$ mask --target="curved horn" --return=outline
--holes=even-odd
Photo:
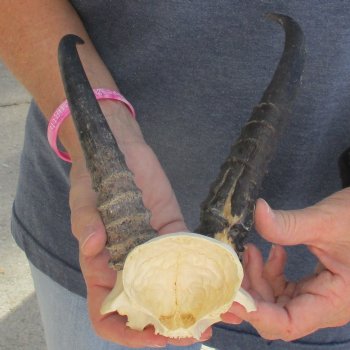
[[[282,25],[285,31],[285,44],[284,51],[271,82],[265,91],[259,104],[254,108],[250,119],[244,126],[238,139],[231,149],[230,155],[223,164],[216,180],[212,185],[208,196],[202,204],[201,209],[200,225],[196,232],[204,234],[231,243],[238,252],[243,252],[243,241],[253,225],[253,213],[256,200],[269,163],[276,148],[277,142],[284,127],[289,119],[293,103],[300,85],[304,62],[305,54],[303,33],[300,27],[292,18],[279,14],[267,14],[268,18],[278,22]]]
[[[110,265],[116,270],[122,269],[125,258],[132,248],[158,235],[150,225],[150,213],[143,205],[141,192],[134,183],[132,173],[128,170],[123,156],[98,104],[83,68],[75,44],[84,44],[83,40],[76,35],[67,35],[60,40],[58,56],[60,68],[66,95],[75,125],[86,160],[87,167],[91,175],[94,189],[98,194],[98,201],[97,206],[107,231],[108,240],[107,245],[111,255]]]

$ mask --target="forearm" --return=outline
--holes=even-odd
[[[28,90],[32,95],[47,119],[58,105],[66,98],[60,76],[57,58],[57,50],[60,39],[67,34],[75,34],[83,38],[85,45],[79,46],[79,53],[88,77],[92,86],[116,89],[117,87],[110,73],[100,58],[89,38],[79,17],[69,2],[61,0],[24,0],[20,1],[2,0],[0,4],[0,55],[3,61]],[[60,140],[73,158],[81,153],[71,119],[67,119],[60,131]],[[110,108],[106,103],[106,109]]]

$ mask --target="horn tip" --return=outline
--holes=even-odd
[[[61,47],[64,46],[75,46],[78,44],[84,44],[84,40],[78,36],[74,34],[67,34],[61,38],[59,46]]]
[[[294,20],[290,17],[279,13],[269,12],[264,14],[264,17],[269,20],[280,23],[282,25],[283,25],[288,21],[292,21]]]

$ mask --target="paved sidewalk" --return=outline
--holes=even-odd
[[[40,322],[40,317],[27,261],[23,253],[15,244],[10,234],[10,215],[12,202],[14,197],[17,178],[20,152],[22,145],[24,126],[26,112],[29,106],[30,96],[12,76],[0,61],[0,173],[0,293],[0,350],[42,350],[46,349],[43,337],[43,332]]]

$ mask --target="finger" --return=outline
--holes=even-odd
[[[251,289],[251,287],[248,275],[245,272],[241,286],[243,289],[247,290]]]
[[[181,211],[174,193],[171,187],[166,178],[164,178],[162,184],[157,188],[162,194],[155,203],[152,204],[152,210],[151,225],[161,234],[177,232],[182,232],[189,231],[185,224]]]
[[[297,285],[296,292],[298,294],[304,294],[308,293],[322,296],[328,299],[332,299],[332,301],[335,305],[338,302],[343,304],[346,299],[347,291],[349,288],[343,278],[338,275],[333,274],[330,270],[322,270],[319,274],[314,276],[313,278],[309,278],[302,282]]]
[[[154,334],[154,328],[149,327],[142,331],[133,330],[126,325],[126,317],[121,316],[116,313],[105,315],[100,315],[100,308],[110,291],[110,289],[102,286],[96,285],[89,288],[87,297],[88,307],[91,322],[97,334],[103,338],[126,346],[132,347],[159,346],[165,346],[167,342],[166,338],[162,336]]]
[[[150,208],[152,212],[151,221],[151,226],[161,234],[176,232],[187,231],[181,211],[175,195],[169,181],[156,156],[149,146],[142,144],[134,144],[128,147],[128,152],[129,156],[125,157],[129,168],[134,174],[137,187],[142,189],[142,197],[146,208]],[[137,152],[138,157],[132,157],[130,154]],[[141,157],[142,162],[138,161]]]
[[[222,321],[226,323],[233,324],[238,324],[242,323],[242,319],[237,316],[234,314],[230,312],[228,312],[221,315],[221,317]]]
[[[255,225],[258,232],[267,240],[271,242],[283,245],[310,244],[317,242],[322,238],[323,233],[331,232],[329,217],[326,213],[315,206],[306,208],[301,210],[291,210],[287,211],[279,210],[272,210],[266,202],[262,199],[258,199],[255,214]]]
[[[322,307],[323,299],[320,300],[312,295],[307,294],[290,301],[287,305],[283,306],[273,303],[262,301],[256,301],[257,311],[249,313],[240,305],[234,305],[234,310],[235,314],[251,324],[259,333],[264,339],[272,340],[281,339],[285,341],[291,341],[307,335],[319,328],[320,317],[326,317],[320,310]],[[318,307],[317,314],[309,310]]]
[[[99,213],[96,208],[96,194],[91,187],[91,179],[89,175],[84,172],[80,176],[76,175],[75,176],[71,175],[71,185],[69,202],[71,211],[71,223],[72,231],[79,243],[81,253],[87,256],[93,256],[101,252],[105,245],[106,241],[106,235],[104,226]]]
[[[200,340],[192,338],[182,338],[178,339],[174,338],[168,338],[158,335],[154,335],[154,327],[147,327],[142,331],[135,331],[126,326],[127,318],[119,315],[115,313],[107,315],[100,315],[100,306],[110,291],[110,289],[102,286],[95,286],[89,289],[88,300],[90,318],[94,327],[99,335],[105,338],[123,345],[134,347],[146,347],[144,346],[154,347],[165,346],[167,343],[178,346],[188,346],[201,341],[205,341],[210,338],[212,333],[210,328],[205,331],[201,336]]]
[[[249,293],[252,290],[256,292],[265,300],[270,301],[274,301],[274,297],[272,289],[264,278],[263,275],[263,271],[264,265],[263,258],[259,250],[252,244],[248,244],[246,247],[245,258],[245,272],[249,281],[250,286]]]
[[[88,292],[88,307],[91,321],[98,334],[106,336],[109,340],[118,342],[124,345],[133,347],[138,346],[163,346],[165,336],[160,338],[154,338],[154,329],[147,330],[146,335],[143,334],[145,331],[132,334],[133,338],[137,337],[137,342],[128,342],[118,339],[120,335],[126,332],[129,328],[125,327],[126,317],[122,318],[115,313],[107,316],[116,316],[109,318],[105,322],[106,316],[100,314],[100,309],[103,302],[115,284],[116,278],[116,272],[107,267],[109,255],[106,249],[104,252],[93,258],[81,256],[81,266],[86,283]],[[193,338],[175,339],[168,338],[167,342],[174,345],[185,346],[193,344],[199,341]],[[210,328],[202,334],[200,341],[204,341],[210,338],[211,334]],[[115,331],[113,336],[113,327],[123,328]]]
[[[151,220],[151,225],[156,228],[159,234],[164,234],[178,232],[185,232],[189,231],[185,224],[184,219],[178,206],[177,201],[173,192],[168,195],[168,198],[162,197],[161,201],[151,210],[157,215]]]
[[[342,248],[338,249],[338,254],[330,254],[323,249],[315,247],[309,247],[309,249],[313,254],[317,256],[319,260],[321,265],[317,271],[322,271],[322,266],[326,267],[330,272],[341,275],[345,279],[350,283],[350,268],[347,262],[348,258],[348,251],[346,254],[342,254]],[[343,248],[348,248],[345,243]],[[343,258],[346,257],[346,260]],[[338,243],[338,247],[340,246]]]
[[[319,262],[318,262],[315,268],[315,274],[317,275],[323,271],[325,270],[325,268],[323,264]]]
[[[208,327],[202,334],[200,340],[202,342],[209,340],[212,336],[212,327]]]
[[[312,295],[304,295],[288,302],[284,306],[277,304],[273,304],[262,301],[258,302],[258,312],[253,315],[247,315],[248,320],[259,332],[263,337],[271,340],[280,339],[287,341],[291,341],[307,335],[315,331],[318,327],[319,319],[313,316],[313,312],[309,312],[310,308],[317,305],[318,303]]]
[[[110,256],[106,249],[99,254],[93,257],[88,257],[80,253],[80,264],[85,281],[88,289],[93,287],[96,285],[102,286],[111,289],[114,287],[116,278],[116,271],[112,270],[108,265],[109,260]]]
[[[88,296],[88,304],[90,305],[89,312],[92,324],[97,334],[104,339],[132,348],[155,347],[165,347],[167,343],[167,338],[163,336],[154,334],[154,327],[147,327],[142,331],[133,330],[126,325],[126,317],[121,316],[116,313],[110,314],[100,317],[96,311],[90,308],[96,303],[96,300],[104,300],[110,290],[100,287],[96,287],[91,290]]]
[[[82,267],[87,286],[88,293],[87,298],[88,309],[91,322],[97,334],[103,338],[116,343],[133,348],[144,347],[158,347],[165,346],[167,342],[166,338],[162,336],[154,334],[154,329],[149,327],[142,331],[133,330],[126,326],[126,317],[121,316],[116,313],[105,315],[100,315],[100,309],[103,302],[106,298],[115,282],[115,274],[111,269],[107,268],[108,254],[102,254],[96,258],[90,259],[82,258]]]
[[[196,339],[191,337],[185,338],[168,338],[168,344],[170,344],[176,346],[189,346],[199,342],[203,342],[209,340],[212,335],[212,330],[210,326],[209,328],[202,333],[200,339]]]
[[[276,245],[272,245],[270,251],[268,259],[264,267],[263,274],[263,278],[269,283],[273,290],[273,293],[275,297],[282,295],[285,290],[287,283],[284,273],[285,263],[286,265],[287,256],[285,250],[280,246]]]
[[[349,306],[344,304],[345,297],[349,292],[340,277],[331,274],[320,278],[318,277],[305,283],[298,296],[293,298],[282,306],[274,303],[266,302],[262,300],[256,300],[257,311],[249,313],[240,305],[234,304],[231,309],[237,316],[252,324],[264,338],[272,340],[279,339],[290,341],[307,335],[321,328],[339,326],[345,324],[349,318]],[[332,298],[333,295],[338,295],[337,299]],[[338,280],[333,279],[338,278]]]
[[[276,298],[276,304],[283,307],[289,302],[290,302],[291,298],[290,296],[286,295],[281,295]]]
[[[324,303],[323,307],[324,313],[328,315],[323,319],[324,327],[332,327],[341,326],[349,322],[350,316],[350,301],[348,297],[350,290],[348,282],[342,277],[333,273],[328,270],[323,270],[318,275],[306,280],[298,285],[296,293],[303,295],[307,293],[317,295],[324,299]]]
[[[105,229],[103,223],[99,214],[94,206],[87,205],[76,208],[71,209],[71,225],[74,236],[78,239],[80,249],[81,253],[88,257],[89,256],[91,257],[96,255],[104,249],[107,240]]]
[[[249,260],[249,256],[248,251],[249,245],[248,243],[245,247],[244,253],[243,254],[242,261],[244,272],[244,274],[242,282],[241,287],[246,290],[249,290],[251,286],[250,282],[249,277],[245,271],[247,267]]]

